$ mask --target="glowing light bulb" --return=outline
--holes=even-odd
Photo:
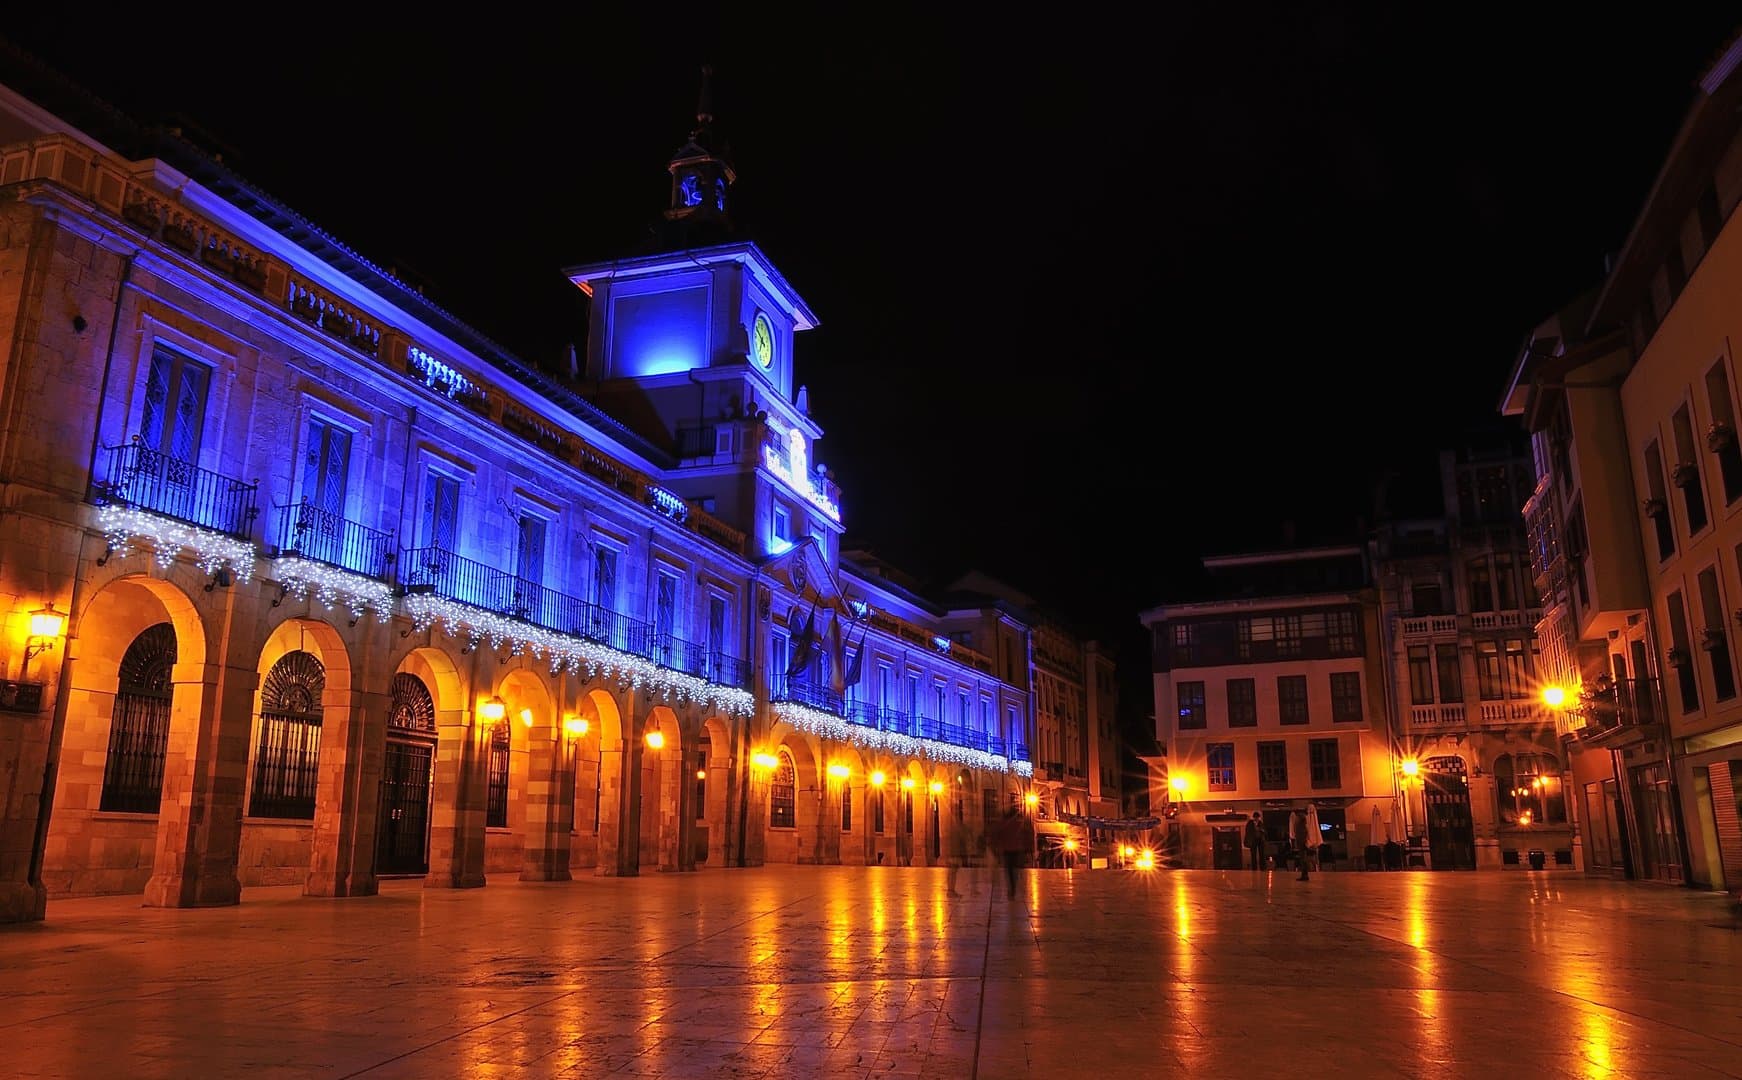
[[[1170,787],[1176,792],[1183,794],[1189,789],[1189,780],[1183,775],[1177,775],[1170,778]]]
[[[1403,759],[1401,766],[1401,771],[1406,776],[1413,777],[1418,775],[1420,767],[1419,762],[1413,758]]]
[[[880,787],[884,786],[886,779],[885,773],[879,769],[870,773],[870,784],[875,787]]]
[[[1546,705],[1552,708],[1559,708],[1563,706],[1567,698],[1566,690],[1558,685],[1550,685],[1543,688],[1541,692],[1542,699]]]

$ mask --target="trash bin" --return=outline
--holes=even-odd
[[[1544,851],[1540,849],[1531,849],[1528,854],[1529,863],[1532,870],[1540,870],[1544,869],[1546,860]]]

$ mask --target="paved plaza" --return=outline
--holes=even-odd
[[[378,898],[304,899],[294,888],[246,890],[241,907],[198,910],[143,909],[135,896],[52,902],[46,923],[0,927],[0,1068],[7,1076],[120,1078],[457,1077],[1137,1077],[1742,1077],[1742,939],[1722,896],[1540,873],[1323,873],[1302,884],[1286,873],[1027,871],[1014,903],[983,869],[951,899],[942,869],[779,867],[540,884],[495,879],[481,891],[425,890],[418,881],[387,881]]]

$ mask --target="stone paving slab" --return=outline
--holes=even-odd
[[[1323,873],[1302,884],[1288,874],[1202,871],[1026,871],[1014,901],[986,869],[963,876],[964,897],[949,898],[942,869],[785,866],[541,884],[495,879],[478,891],[425,890],[418,881],[386,881],[378,898],[309,899],[294,888],[247,889],[240,907],[196,910],[143,909],[135,896],[53,902],[47,922],[0,927],[0,1074],[21,1078],[670,1077],[1270,1077],[1742,1077],[1742,935],[1720,895],[1543,873]]]

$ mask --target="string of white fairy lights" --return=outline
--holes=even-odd
[[[191,550],[196,563],[206,574],[214,574],[221,568],[227,568],[236,584],[247,583],[253,572],[257,550],[252,543],[133,507],[108,504],[98,508],[97,521],[104,533],[112,555],[125,558],[131,553],[135,541],[146,540],[152,544],[154,562],[161,570],[170,567],[184,548]]]
[[[952,743],[902,734],[850,723],[841,717],[796,702],[782,702],[772,706],[775,717],[806,733],[868,749],[886,750],[895,754],[922,758],[981,769],[1007,772],[1026,777],[1033,776],[1031,763]]]
[[[623,687],[647,691],[670,703],[694,702],[734,717],[748,717],[754,712],[754,700],[749,691],[714,684],[689,674],[660,667],[644,658],[598,642],[542,628],[431,594],[406,596],[405,607],[419,633],[437,626],[450,636],[467,641],[470,647],[486,645],[493,649],[506,648],[514,656],[529,654],[536,659],[547,659],[553,674],[565,669],[584,678],[614,679]]]
[[[393,589],[382,581],[298,556],[288,556],[274,562],[268,574],[286,588],[288,594],[304,600],[311,595],[329,612],[339,607],[347,610],[353,618],[360,618],[366,611],[373,612],[377,621],[384,620],[391,614],[395,598]]]

